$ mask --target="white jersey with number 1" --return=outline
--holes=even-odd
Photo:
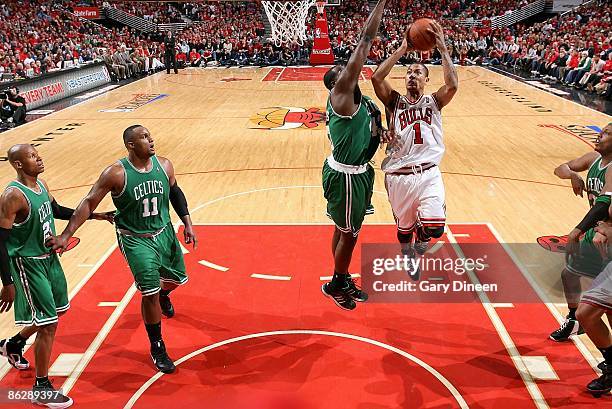
[[[442,118],[438,103],[433,95],[422,95],[414,104],[405,97],[394,91],[395,105],[391,127],[396,131],[395,141],[387,146],[387,156],[382,164],[382,171],[392,173],[403,168],[408,168],[416,165],[431,164],[439,165],[444,154],[445,148],[443,141]]]

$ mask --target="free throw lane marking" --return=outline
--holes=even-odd
[[[218,265],[213,263],[206,260],[202,260],[198,261],[198,263],[206,267],[214,269],[220,271],[225,272],[229,270],[229,268]]]
[[[270,280],[284,281],[288,281],[291,280],[291,276],[278,276],[272,275],[258,274],[254,273],[256,274],[251,274],[251,277],[254,278]]]

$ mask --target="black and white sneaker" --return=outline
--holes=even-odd
[[[54,389],[51,382],[47,381],[45,384],[39,385],[34,385],[33,390],[33,395],[31,400],[32,404],[53,409],[64,409],[73,405],[73,400],[69,397]]]
[[[427,241],[422,241],[416,240],[414,244],[414,248],[417,254],[421,255],[421,256],[425,254],[427,251],[429,247],[429,240]]]
[[[353,278],[349,276],[347,284],[348,284],[348,288],[347,292],[350,297],[355,301],[360,302],[366,302],[369,298],[368,294],[364,291],[358,286]]]
[[[169,357],[166,351],[165,345],[162,339],[151,346],[151,355],[153,362],[158,370],[164,373],[168,374],[174,372],[176,368],[173,362]]]
[[[557,342],[563,342],[568,341],[570,336],[583,334],[584,332],[580,326],[578,320],[571,318],[568,316],[565,321],[561,324],[560,328],[550,334],[550,339]]]
[[[606,371],[607,365],[605,361],[602,362],[597,365],[597,368],[603,372]]]
[[[415,247],[411,246],[406,249],[402,249],[402,255],[407,256],[407,261],[405,265],[406,267],[406,273],[410,276],[413,281],[419,281],[421,272],[420,265],[420,260],[416,253]]]
[[[0,355],[7,357],[9,363],[15,368],[19,370],[24,370],[28,369],[30,365],[26,358],[23,355],[23,350],[25,346],[25,342],[21,343],[17,343],[12,341],[8,339],[0,340]]]
[[[598,378],[590,382],[587,386],[587,391],[596,397],[600,397],[601,395],[609,393],[612,389],[612,368],[606,367],[602,375]]]
[[[321,288],[324,295],[332,299],[336,305],[345,310],[352,310],[356,308],[356,303],[350,295],[348,291],[348,285],[346,288],[339,290],[334,290],[330,283],[324,283]]]
[[[160,294],[159,297],[159,301],[161,309],[162,314],[168,318],[172,318],[175,314],[175,311],[172,303],[169,297],[169,296]]]

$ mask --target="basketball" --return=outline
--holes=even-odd
[[[436,44],[435,40],[435,36],[427,31],[433,21],[433,20],[427,18],[423,18],[417,20],[411,25],[409,30],[408,37],[413,46],[416,50],[423,51],[428,51],[432,49]]]

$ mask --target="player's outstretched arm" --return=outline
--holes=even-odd
[[[0,313],[9,311],[15,298],[15,289],[10,269],[10,264],[7,246],[8,239],[14,222],[19,211],[28,208],[28,204],[25,199],[25,197],[14,189],[7,189],[0,197],[0,276],[2,283],[2,289],[0,293]]]
[[[188,208],[188,204],[185,195],[177,183],[173,166],[169,159],[162,157],[158,157],[169,179],[170,189],[169,196],[172,207],[180,218],[184,225],[184,232],[185,244],[193,243],[194,249],[197,248],[197,237],[194,231]]]
[[[445,84],[434,94],[440,109],[447,105],[451,101],[458,89],[458,76],[445,42],[445,38],[443,29],[439,23],[433,22],[427,30],[430,34],[434,35],[436,40],[436,46],[441,54],[444,79]]]
[[[405,37],[400,47],[386,60],[382,64],[378,66],[372,77],[372,82],[376,95],[380,100],[390,111],[394,110],[393,92],[394,90],[389,81],[385,80],[395,65],[410,49],[407,39]]]
[[[64,220],[70,220],[75,210],[71,208],[65,207],[59,204],[53,196],[47,184],[43,179],[39,179],[45,187],[48,193],[51,204],[53,215],[55,219]],[[92,213],[90,218],[98,220],[105,220],[113,224],[114,216],[114,212],[106,212],[104,213]]]
[[[587,170],[594,161],[598,158],[599,154],[593,151],[586,154],[578,158],[562,164],[554,170],[554,174],[561,179],[571,179],[573,191],[575,195],[583,197],[583,192],[586,190],[584,181],[578,172],[583,172]]]
[[[48,244],[55,250],[65,250],[68,241],[82,224],[90,217],[99,204],[109,192],[119,193],[123,188],[125,175],[122,167],[118,164],[114,164],[105,169],[88,194],[80,203],[74,211],[68,224],[60,236],[54,237],[50,239]]]
[[[349,115],[353,113],[351,111],[354,106],[354,91],[359,79],[363,67],[367,59],[372,43],[376,36],[381,22],[386,0],[379,0],[376,6],[370,15],[367,21],[361,38],[346,67],[340,75],[336,83],[332,92],[332,104],[335,110],[342,115],[346,114]]]

